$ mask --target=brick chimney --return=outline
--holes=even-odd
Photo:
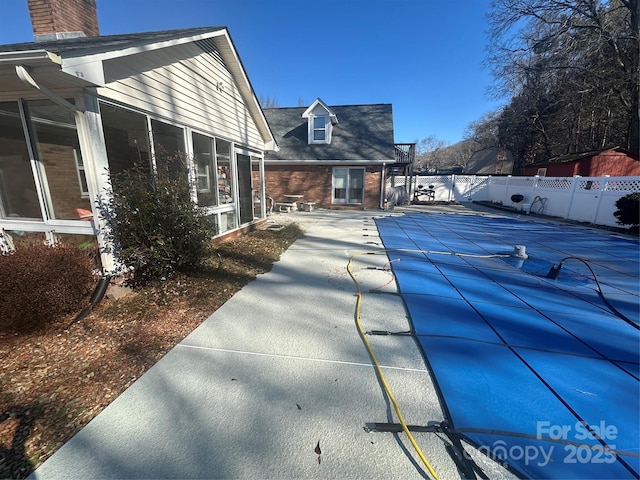
[[[99,30],[97,14],[96,0],[27,0],[28,4],[35,41],[41,41],[88,36],[99,36]]]

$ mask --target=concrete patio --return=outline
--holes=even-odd
[[[404,434],[370,432],[369,423],[398,423],[355,325],[356,288],[346,269],[349,259],[358,252],[381,249],[373,216],[402,214],[402,208],[394,212],[326,211],[280,213],[270,216],[273,223],[297,222],[306,232],[306,237],[294,243],[270,272],[251,282],[180,343],[38,469],[32,479],[83,478],[426,478],[428,472]],[[370,336],[370,341],[407,424],[423,425],[444,420],[441,404],[420,350],[412,336]],[[363,290],[378,288],[387,294],[367,296],[361,311],[364,330],[409,331],[406,310],[389,273],[382,268],[388,260],[384,255],[363,255],[354,261],[354,271]],[[416,441],[440,479],[461,478],[457,468],[445,448],[447,438],[440,434],[415,432]],[[473,456],[491,479],[516,478],[484,456]],[[484,213],[456,205],[423,207],[446,213],[502,215],[500,211]]]

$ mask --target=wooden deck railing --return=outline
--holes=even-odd
[[[411,164],[415,161],[416,147],[416,143],[399,143],[395,145],[395,162],[398,163]]]

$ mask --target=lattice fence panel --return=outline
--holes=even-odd
[[[571,190],[573,183],[573,178],[549,178],[541,177],[538,181],[537,187],[543,189]]]
[[[581,179],[578,184],[578,189],[581,190],[600,190],[601,188],[601,181],[599,180],[593,180]]]
[[[640,178],[636,179],[623,179],[619,180],[611,179],[607,181],[605,187],[605,191],[621,191],[640,192]]]

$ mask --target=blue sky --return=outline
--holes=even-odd
[[[431,136],[451,144],[461,140],[468,124],[505,103],[487,98],[487,89],[493,81],[489,72],[482,68],[487,28],[485,17],[490,0],[277,0],[97,0],[101,35],[205,26],[227,26],[257,95],[275,99],[281,107],[298,106],[300,99],[307,105],[320,96],[329,105],[388,103],[393,105],[395,142],[412,142]],[[0,0],[0,44],[32,41],[33,37],[26,0]]]

